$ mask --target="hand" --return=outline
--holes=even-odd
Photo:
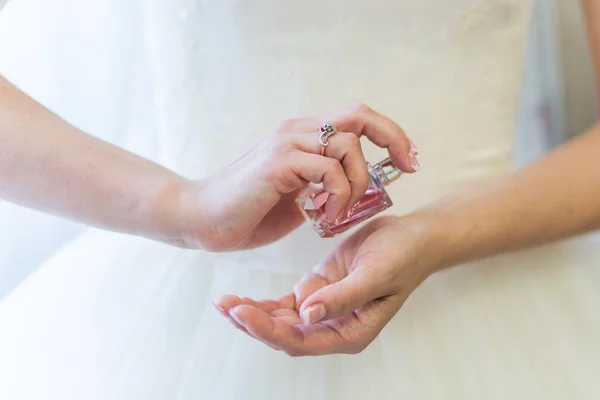
[[[430,273],[436,263],[435,257],[428,244],[429,235],[427,225],[417,218],[384,217],[372,222],[342,243],[329,257],[296,285],[293,292],[277,300],[256,301],[235,296],[223,296],[214,302],[215,307],[235,326],[249,335],[275,349],[283,351],[292,356],[321,355],[337,353],[355,354],[365,349],[375,338],[396,313],[411,293]]]
[[[200,247],[213,251],[237,250],[259,246],[276,240],[285,235],[302,223],[303,219],[294,202],[298,191],[309,182],[322,183],[330,195],[325,206],[327,214],[334,220],[358,201],[366,191],[368,183],[368,174],[359,139],[363,134],[378,146],[387,148],[393,163],[404,172],[414,173],[418,168],[414,148],[400,127],[389,119],[365,106],[361,106],[321,115],[287,121],[272,135],[216,176],[194,183],[189,207],[188,240],[192,247]],[[319,141],[318,129],[324,122],[330,122],[340,130],[328,139],[330,143],[321,155],[323,148]]]

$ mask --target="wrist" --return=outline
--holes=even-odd
[[[149,234],[152,238],[176,246],[186,248],[200,248],[201,244],[196,235],[198,228],[201,224],[198,220],[200,215],[198,201],[198,193],[200,182],[189,180],[178,176],[174,176],[158,186],[152,198],[149,208],[149,216],[148,221],[150,221]]]
[[[389,223],[395,232],[393,240],[401,242],[402,253],[398,257],[403,260],[399,265],[403,270],[406,265],[410,265],[407,271],[403,271],[410,276],[403,275],[401,285],[406,285],[407,281],[414,282],[415,288],[428,277],[439,269],[440,259],[436,241],[438,239],[434,232],[436,228],[431,220],[426,215],[419,213],[411,213],[406,215],[380,218],[378,221],[385,225]],[[408,287],[413,287],[409,283]]]
[[[469,208],[468,198],[459,196],[446,198],[440,201],[413,212],[410,217],[418,220],[424,227],[430,260],[429,264],[430,274],[477,258],[485,251],[485,240],[487,236],[477,223],[478,219],[475,215],[475,210]]]
[[[425,208],[413,212],[405,216],[398,217],[398,222],[403,230],[409,229],[411,235],[418,235],[422,247],[421,252],[422,255],[418,263],[422,272],[422,276],[426,277],[446,268],[450,267],[459,263],[457,257],[461,252],[460,248],[461,244],[458,238],[462,235],[456,230],[460,228],[450,222],[437,208]]]

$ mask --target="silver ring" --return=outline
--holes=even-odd
[[[328,139],[332,136],[338,132],[338,129],[330,123],[325,123],[320,127],[319,132],[320,133],[319,140],[320,144],[324,147],[327,147],[329,144]]]

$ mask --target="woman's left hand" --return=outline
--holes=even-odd
[[[252,337],[263,342],[274,349],[281,350],[292,356],[309,356],[339,353],[353,354],[361,351],[369,345],[396,313],[410,294],[434,269],[436,262],[429,246],[429,230],[423,220],[410,217],[385,217],[372,222],[342,243],[329,257],[296,285],[293,292],[277,300],[256,301],[231,295],[221,297],[214,302],[215,307],[235,326]]]

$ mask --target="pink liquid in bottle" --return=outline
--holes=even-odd
[[[322,185],[312,185],[300,194],[297,200],[297,204],[307,220],[311,222],[317,233],[322,237],[333,237],[353,227],[392,206],[393,204],[384,186],[399,177],[401,172],[394,167],[388,158],[373,167],[367,163],[369,174],[369,186],[363,197],[356,203],[348,213],[346,217],[335,222],[329,222],[326,214],[325,207],[329,194],[322,187]],[[385,167],[390,167],[394,170],[388,172],[384,171]]]

